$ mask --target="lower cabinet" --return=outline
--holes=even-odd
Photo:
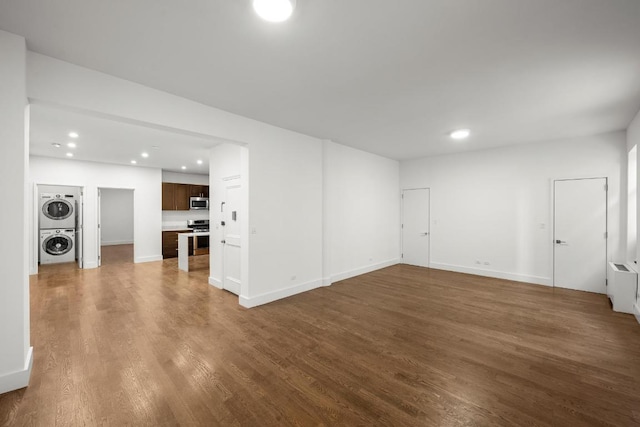
[[[174,258],[178,256],[178,234],[181,232],[175,231],[162,231],[162,251],[163,259]],[[193,239],[189,239],[189,254],[193,254]],[[185,230],[184,232],[192,232],[189,230]]]

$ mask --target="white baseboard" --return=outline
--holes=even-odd
[[[162,261],[163,259],[162,255],[154,255],[156,256],[151,256],[137,257],[134,259],[134,263],[144,263],[149,262]]]
[[[509,280],[548,286],[553,286],[553,282],[551,278],[545,277],[525,275],[514,273],[468,267],[447,264],[439,263],[430,263],[430,268],[463,273],[475,275]]]
[[[300,293],[309,291],[317,288],[323,286],[323,281],[319,279],[316,280],[271,292],[266,293],[252,297],[248,297],[240,295],[239,300],[239,304],[247,308],[251,308],[295,295]]]
[[[124,245],[125,244],[132,244],[135,242],[132,240],[126,240],[124,241],[101,241],[101,246]]]
[[[20,389],[28,386],[30,378],[33,362],[33,347],[30,347],[27,354],[23,370],[7,374],[0,376],[0,394]]]
[[[208,281],[209,285],[213,286],[219,289],[223,289],[223,286],[222,281],[210,276],[208,279]]]
[[[640,300],[637,300],[635,304],[633,306],[633,313],[639,324],[640,322]]]
[[[91,269],[98,268],[98,266],[97,262],[90,262],[84,261],[83,264],[83,269]]]
[[[339,273],[331,276],[329,280],[329,284],[334,283],[338,281],[344,280],[367,273],[384,268],[397,264],[401,261],[397,258],[366,266],[356,269]]]

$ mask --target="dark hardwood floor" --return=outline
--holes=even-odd
[[[640,326],[632,316],[612,312],[605,296],[407,266],[391,267],[250,310],[239,307],[236,296],[207,285],[208,255],[192,260],[192,272],[178,271],[176,259],[144,264],[122,263],[89,270],[44,265],[39,276],[31,278],[32,336],[35,357],[30,387],[0,396],[0,425],[217,425],[276,426],[299,425],[489,426],[536,425],[563,426],[597,425],[640,426]]]

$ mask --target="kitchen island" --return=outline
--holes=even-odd
[[[210,233],[208,232],[192,232],[190,233],[178,233],[178,269],[189,272],[189,255],[191,255],[189,252],[189,239],[194,239],[192,248],[195,254],[198,250],[198,238],[206,236],[208,240]]]

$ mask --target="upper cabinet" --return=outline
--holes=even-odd
[[[209,197],[209,186],[205,185],[190,185],[190,196],[193,197]]]
[[[190,197],[209,197],[209,186],[173,183],[162,182],[162,210],[190,210]]]

